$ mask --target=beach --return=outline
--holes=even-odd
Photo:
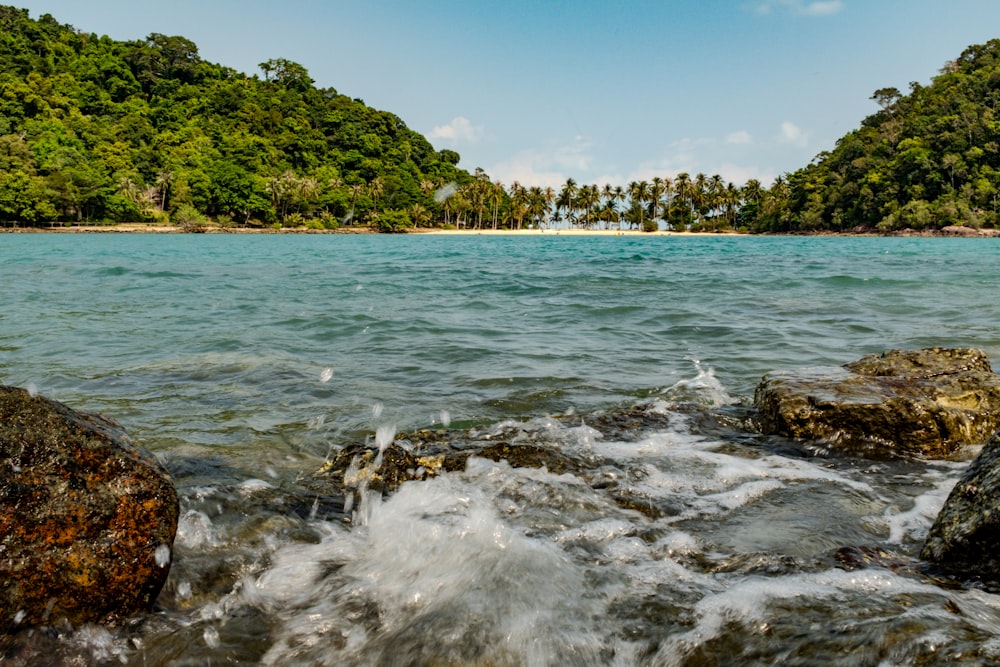
[[[210,225],[193,229],[181,226],[147,223],[119,223],[115,224],[86,224],[69,226],[0,228],[0,232],[17,233],[128,233],[152,234],[189,233],[225,234],[374,234],[379,232],[371,227],[343,227],[331,230],[319,230],[302,227],[221,227]],[[739,232],[693,232],[621,230],[565,228],[547,229],[467,229],[417,228],[404,232],[410,234],[444,235],[525,236],[613,236],[636,237],[679,236],[687,237],[737,235]]]

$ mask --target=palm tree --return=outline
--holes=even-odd
[[[533,186],[528,190],[527,197],[528,214],[531,218],[535,227],[540,226],[541,222],[547,215],[548,209],[548,205],[545,192],[539,186]],[[551,187],[546,189],[551,191]]]
[[[601,189],[601,196],[603,200],[603,210],[605,214],[604,219],[609,230],[612,222],[617,219],[618,213],[616,203],[615,188],[610,183],[606,183]]]
[[[377,176],[368,184],[368,191],[373,201],[373,208],[377,210],[378,206],[378,198],[384,193],[384,183],[381,177]]]
[[[492,226],[495,231],[498,227],[499,209],[500,204],[503,200],[504,194],[505,194],[502,183],[497,179],[490,184],[488,196],[489,200],[492,205]]]
[[[413,222],[415,227],[421,227],[426,225],[431,220],[431,214],[424,206],[419,203],[415,203],[410,206],[409,213],[410,217]]]
[[[573,178],[568,178],[559,194],[557,202],[557,208],[565,208],[567,212],[566,217],[570,227],[573,227],[573,214],[575,210],[575,204],[574,199],[577,194],[577,185]]]
[[[614,200],[618,203],[624,203],[626,196],[625,190],[622,185],[616,185],[614,189]],[[622,218],[620,208],[619,210],[616,205],[616,217],[618,230],[621,231]]]
[[[516,181],[511,186],[510,190],[511,206],[511,227],[513,228],[515,220],[517,224],[516,228],[520,229],[523,223],[523,219],[528,213],[528,204],[525,188]]]
[[[651,218],[654,220],[658,220],[659,216],[659,206],[661,198],[665,192],[664,180],[658,176],[652,178],[649,195],[651,204]]]
[[[174,176],[173,172],[167,170],[163,170],[157,173],[156,182],[158,189],[159,207],[161,212],[166,210],[168,202],[168,196],[170,187],[174,180]]]
[[[650,186],[648,182],[643,180],[638,182],[634,181],[629,183],[628,188],[628,192],[631,203],[631,207],[637,209],[639,216],[638,223],[640,230],[645,220],[645,212],[644,205],[650,200]]]
[[[546,187],[543,192],[544,202],[544,223],[547,228],[550,225],[552,208],[556,198],[556,193],[552,187]]]
[[[700,222],[703,219],[705,210],[707,183],[707,178],[705,174],[699,172],[695,177],[691,187],[692,205],[694,210],[698,216]]]
[[[347,222],[352,222],[355,214],[355,207],[357,199],[365,192],[367,186],[363,183],[355,183],[348,187],[351,194],[351,206],[347,218]]]
[[[585,228],[591,228],[591,214],[593,210],[599,203],[599,191],[597,185],[584,185],[579,188],[578,199],[580,208],[584,210]]]

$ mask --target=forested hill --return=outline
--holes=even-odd
[[[907,95],[894,88],[880,89],[872,97],[883,108],[862,122],[861,127],[840,139],[832,151],[819,155],[810,165],[781,179],[770,188],[771,209],[753,221],[750,228],[762,231],[847,231],[859,228],[889,232],[904,229],[934,229],[949,225],[996,228],[1000,222],[1000,119],[997,114],[1000,101],[1000,39],[967,48],[956,61],[949,62],[927,87],[913,82]]]
[[[375,110],[330,88],[317,88],[304,66],[279,58],[262,64],[260,75],[248,75],[201,59],[196,44],[182,37],[153,34],[140,41],[123,42],[77,30],[46,15],[34,21],[26,10],[0,5],[0,222],[32,224],[55,221],[144,221],[203,222],[207,216],[224,224],[291,224],[332,227],[345,222],[371,221],[381,216],[392,224],[441,214],[433,193],[446,184],[468,182],[469,174],[457,168],[459,156],[452,151],[435,151],[428,141],[391,113]]]

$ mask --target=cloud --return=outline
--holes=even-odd
[[[451,122],[445,125],[434,127],[428,135],[432,139],[441,139],[449,142],[453,145],[461,143],[476,143],[481,139],[484,133],[482,127],[473,125],[470,120],[462,116],[454,117]]]
[[[752,137],[747,131],[738,131],[730,134],[726,137],[726,143],[731,144],[748,144],[752,143]]]
[[[799,147],[806,147],[809,143],[807,134],[798,126],[794,123],[786,120],[781,125],[780,142],[788,144],[792,144]]]
[[[781,10],[786,10],[795,15],[817,17],[834,15],[845,9],[845,4],[843,0],[763,0],[750,6],[752,10],[760,14],[768,14]]]
[[[561,186],[569,178],[579,181],[593,166],[592,143],[588,137],[577,136],[569,143],[522,150],[509,159],[494,165],[486,171],[492,177],[510,186],[515,181],[524,186],[554,187]]]

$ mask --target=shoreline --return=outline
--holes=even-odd
[[[787,236],[793,237],[850,236],[918,237],[949,238],[1000,238],[1000,230],[949,227],[941,230],[927,231],[906,230],[890,233],[868,232],[835,232],[752,234],[732,230],[713,232],[669,231],[661,230],[653,232],[638,230],[574,229],[463,229],[417,228],[400,233],[405,234],[448,236],[578,236],[662,237]],[[298,228],[230,227],[224,228],[211,226],[193,229],[170,225],[139,223],[117,223],[105,225],[79,225],[52,227],[0,227],[0,233],[87,234],[269,234],[316,234],[320,235],[341,234],[354,235],[379,234],[378,230],[368,227],[348,227],[329,230]]]

